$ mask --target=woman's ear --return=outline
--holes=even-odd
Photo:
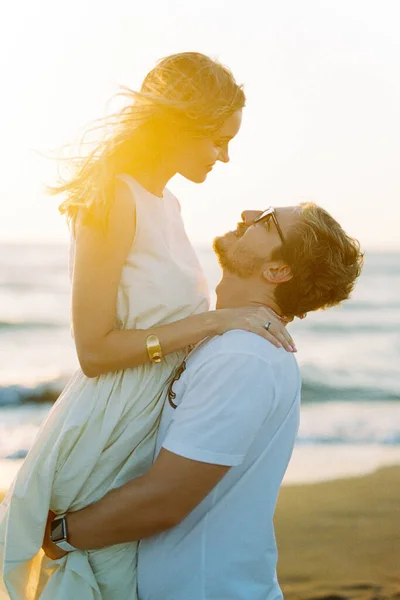
[[[263,271],[263,276],[269,283],[276,284],[283,283],[288,281],[292,279],[293,275],[289,266],[284,264],[272,263]]]

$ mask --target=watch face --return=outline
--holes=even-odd
[[[53,542],[58,542],[64,540],[65,540],[64,521],[63,519],[55,519],[52,524],[51,527],[51,538]]]

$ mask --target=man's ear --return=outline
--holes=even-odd
[[[286,282],[292,279],[293,275],[289,266],[284,264],[275,263],[271,263],[263,272],[263,277],[270,283],[277,284]]]

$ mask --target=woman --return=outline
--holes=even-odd
[[[88,553],[77,551],[54,563],[48,563],[40,549],[49,508],[58,514],[82,508],[150,467],[165,387],[190,346],[207,337],[238,328],[251,330],[290,350],[291,338],[275,315],[266,309],[243,308],[208,312],[208,289],[196,257],[184,231],[178,200],[164,187],[176,172],[197,183],[204,181],[216,161],[228,162],[228,143],[238,132],[246,98],[228,70],[202,54],[183,53],[164,58],[145,78],[140,93],[130,92],[131,103],[108,122],[105,140],[80,163],[73,177],[54,191],[68,194],[60,210],[67,215],[73,232],[72,255],[72,325],[81,370],[76,373],[50,412],[6,499],[0,519],[0,555],[6,588],[0,589],[0,599],[68,599],[136,599],[136,544],[127,544]],[[262,326],[270,320],[269,332]]]

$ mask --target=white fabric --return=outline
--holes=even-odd
[[[49,507],[58,514],[79,509],[99,499],[108,491],[145,472],[152,462],[159,419],[163,404],[162,391],[175,368],[183,359],[185,351],[167,355],[161,364],[150,364],[89,379],[80,371],[76,372],[40,429],[38,436],[0,510],[0,567],[4,574],[4,583],[0,583],[0,599],[25,600],[72,600],[136,600],[136,577],[137,543],[125,544],[91,552],[77,551],[54,563],[42,565],[43,554],[40,549]],[[208,309],[208,292],[205,278],[185,232],[177,199],[167,189],[162,200],[149,193],[130,177],[123,175],[122,179],[130,186],[136,206],[137,229],[133,245],[123,268],[118,294],[116,329],[144,329],[171,322]]]
[[[299,421],[300,393],[300,375],[294,356],[276,348],[260,337],[244,331],[231,331],[204,344],[188,358],[186,370],[174,385],[176,410],[165,404],[158,436],[157,451],[162,447],[181,456],[197,461],[232,466],[230,470],[198,507],[178,526],[140,543],[138,568],[139,594],[141,600],[260,600],[272,600],[283,598],[276,577],[277,554],[273,526],[273,515],[280,485],[291,455]]]

